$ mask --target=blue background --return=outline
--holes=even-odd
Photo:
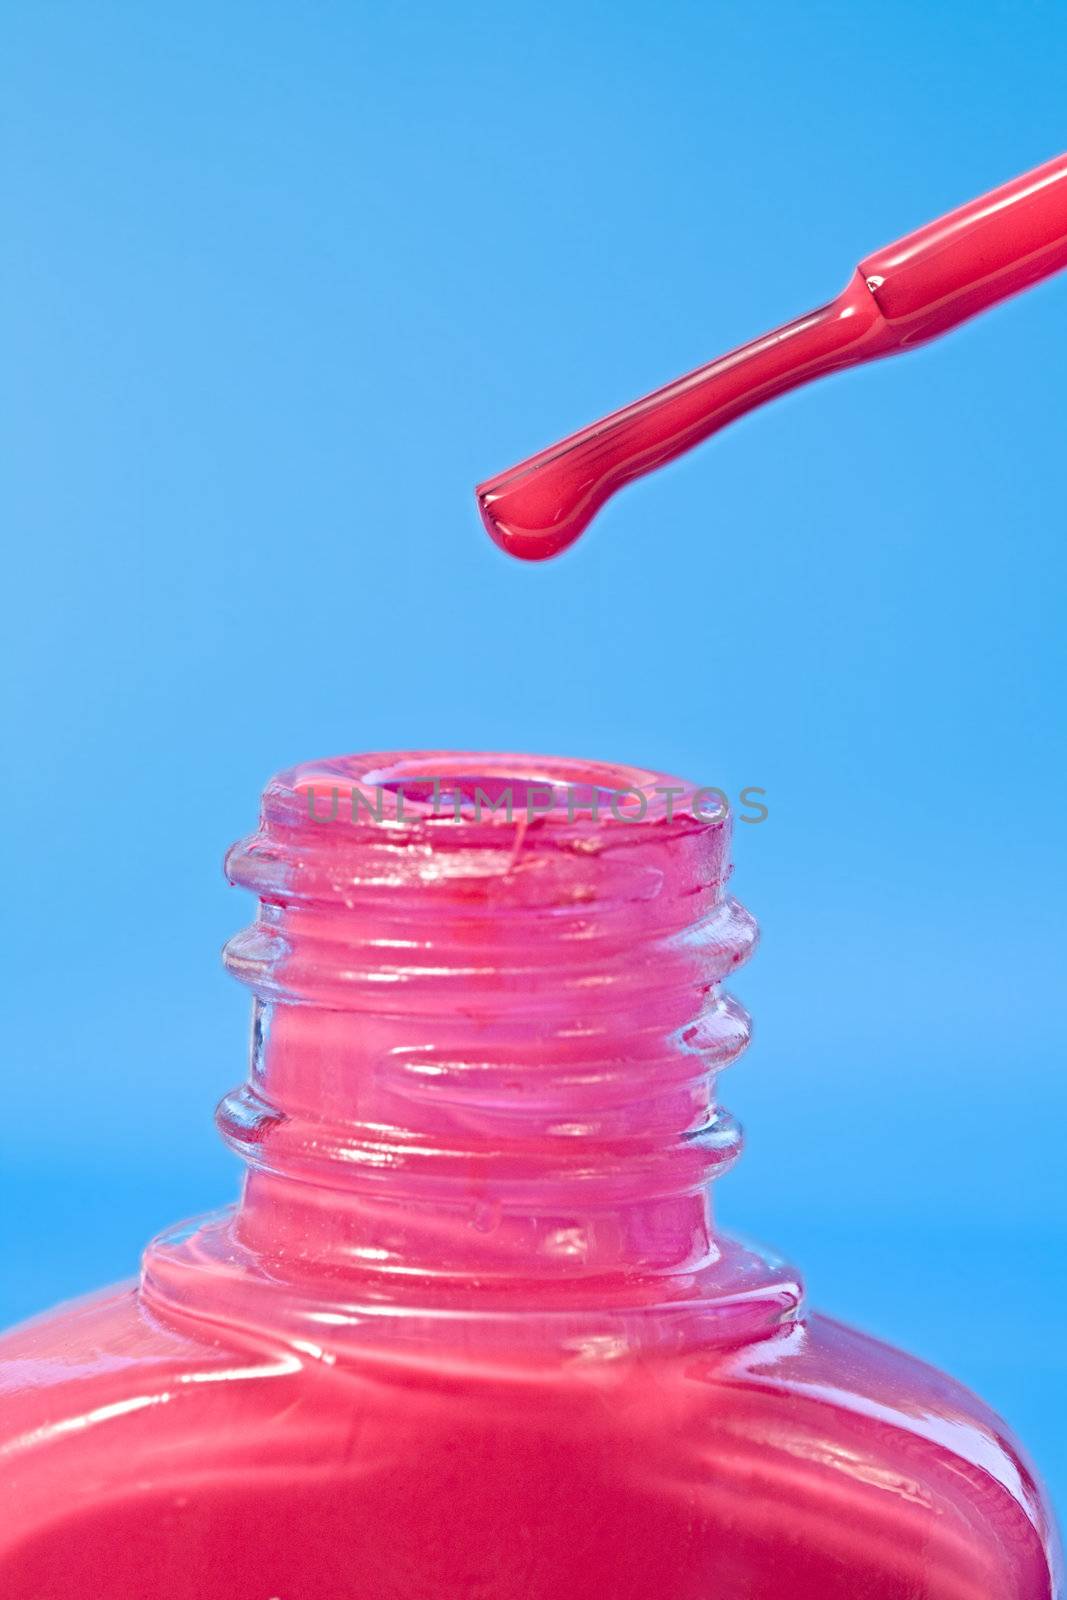
[[[770,820],[738,831],[736,888],[764,925],[763,953],[737,986],[757,1018],[757,1042],[725,1086],[749,1133],[748,1155],[717,1195],[725,1220],[800,1259],[817,1302],[952,1369],[1007,1413],[1065,1502],[1064,1423],[1065,832],[1063,439],[1067,281],[1051,282],[934,346],[794,394],[613,503],[579,550],[540,569],[509,562],[480,533],[471,485],[579,424],[836,293],[861,255],[1062,148],[1067,19],[1054,2],[953,5],[598,3],[359,5],[327,0],[158,6],[37,2],[7,17],[2,92],[7,118],[3,213],[13,242],[4,271],[5,673],[2,1320],[131,1271],[149,1232],[230,1196],[237,1174],[212,1131],[213,1101],[244,1073],[247,997],[222,976],[215,950],[253,911],[219,874],[222,847],[252,825],[261,781],[292,761],[345,750],[445,745],[556,751],[654,764],[712,785],[766,787]]]

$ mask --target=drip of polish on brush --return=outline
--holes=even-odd
[[[842,293],[828,304],[700,368],[479,485],[476,492],[483,521],[494,540],[508,553],[534,561],[552,556],[572,545],[613,492],[686,452],[740,415],[814,378],[924,343],[1067,265],[1067,153],[914,232],[863,261]]]

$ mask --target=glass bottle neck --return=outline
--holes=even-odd
[[[234,1228],[237,1241],[277,1274],[354,1274],[384,1295],[411,1283],[553,1286],[690,1273],[717,1259],[708,1185],[738,1153],[739,1130],[715,1100],[715,1076],[747,1043],[748,1019],[720,987],[755,942],[753,921],[726,893],[728,818],[684,811],[685,786],[654,774],[575,763],[492,758],[451,756],[351,760],[285,774],[266,791],[261,831],[230,853],[229,876],[261,895],[259,920],[228,947],[227,964],[255,993],[251,1075],[220,1107],[220,1127],[249,1168]],[[475,790],[496,797],[509,785],[519,797],[512,812],[470,813]],[[427,774],[443,779],[455,810],[428,809]],[[552,807],[528,809],[531,785],[553,797]]]

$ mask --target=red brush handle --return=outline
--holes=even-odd
[[[1067,155],[1063,155],[866,258],[837,300],[691,373],[478,486],[480,514],[493,538],[506,550],[529,559],[542,559],[567,547],[579,536],[602,504],[625,483],[663,465],[747,411],[811,379],[927,340],[1067,265]]]
[[[904,346],[939,335],[973,315],[1031,285],[1067,265],[1067,153],[927,225],[862,261],[860,269],[875,297],[883,317],[898,334],[898,344]]]

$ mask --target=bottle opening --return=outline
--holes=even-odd
[[[599,784],[569,782],[505,773],[464,774],[384,778],[376,786],[419,806],[428,806],[439,812],[477,816],[485,809],[494,811],[507,806],[524,815],[544,815],[560,810],[572,815],[580,814],[595,815],[614,806],[621,808],[638,804],[640,791],[618,791]]]
[[[344,820],[418,826],[441,818],[493,824],[537,821],[557,829],[586,831],[591,824],[675,823],[704,826],[724,821],[729,807],[722,790],[697,787],[660,773],[630,766],[557,757],[444,751],[341,758],[307,764],[282,774],[269,785],[265,797],[265,816],[292,823]]]

